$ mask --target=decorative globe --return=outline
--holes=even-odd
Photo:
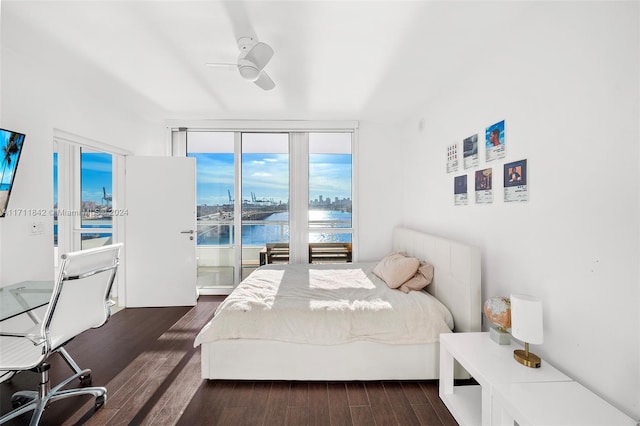
[[[494,297],[485,301],[484,306],[484,312],[488,320],[493,324],[501,331],[505,331],[511,327],[511,308],[510,299],[507,297]]]

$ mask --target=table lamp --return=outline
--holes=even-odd
[[[510,298],[511,304],[511,318],[512,336],[524,342],[525,348],[524,350],[519,349],[514,351],[514,358],[520,363],[528,367],[535,368],[539,368],[541,364],[541,359],[536,355],[529,351],[529,343],[538,344],[543,343],[543,332],[542,301],[532,296],[520,294],[512,294]]]

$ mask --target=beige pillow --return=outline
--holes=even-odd
[[[417,291],[421,290],[431,283],[433,279],[434,273],[434,269],[433,265],[423,262],[422,261],[418,270],[413,277],[399,287],[399,289],[405,293],[409,293],[411,291]]]
[[[393,253],[382,259],[373,269],[373,273],[383,280],[391,288],[395,289],[399,287],[409,279],[414,276],[420,265],[420,263],[418,259],[411,257],[406,257],[399,253]]]

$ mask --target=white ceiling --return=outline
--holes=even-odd
[[[29,1],[3,0],[2,21],[9,19],[19,23],[24,32],[21,37],[34,37],[25,53],[35,58],[46,56],[46,50],[57,52],[57,62],[78,68],[81,62],[100,72],[101,78],[110,77],[156,107],[167,118],[232,118],[349,119],[401,117],[413,109],[441,96],[447,85],[469,74],[486,54],[486,47],[496,41],[499,34],[489,30],[505,20],[505,3],[421,1],[257,1],[251,2],[187,1]],[[272,46],[276,53],[265,69],[277,85],[268,92],[241,78],[236,70],[205,67],[206,62],[235,62],[238,54],[236,38],[251,35]],[[3,43],[20,39],[3,34]]]

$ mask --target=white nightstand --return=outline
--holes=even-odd
[[[440,335],[440,367],[439,396],[460,425],[480,425],[487,426],[492,424],[492,390],[494,385],[501,384],[541,382],[568,382],[573,380],[543,360],[541,368],[531,368],[523,366],[513,359],[513,350],[522,348],[517,345],[499,345],[489,339],[489,333],[449,333]],[[454,386],[454,359],[478,382],[480,386]]]
[[[493,387],[493,424],[513,426],[515,421],[521,426],[635,426],[636,422],[577,382],[563,382],[527,383],[498,384]]]

